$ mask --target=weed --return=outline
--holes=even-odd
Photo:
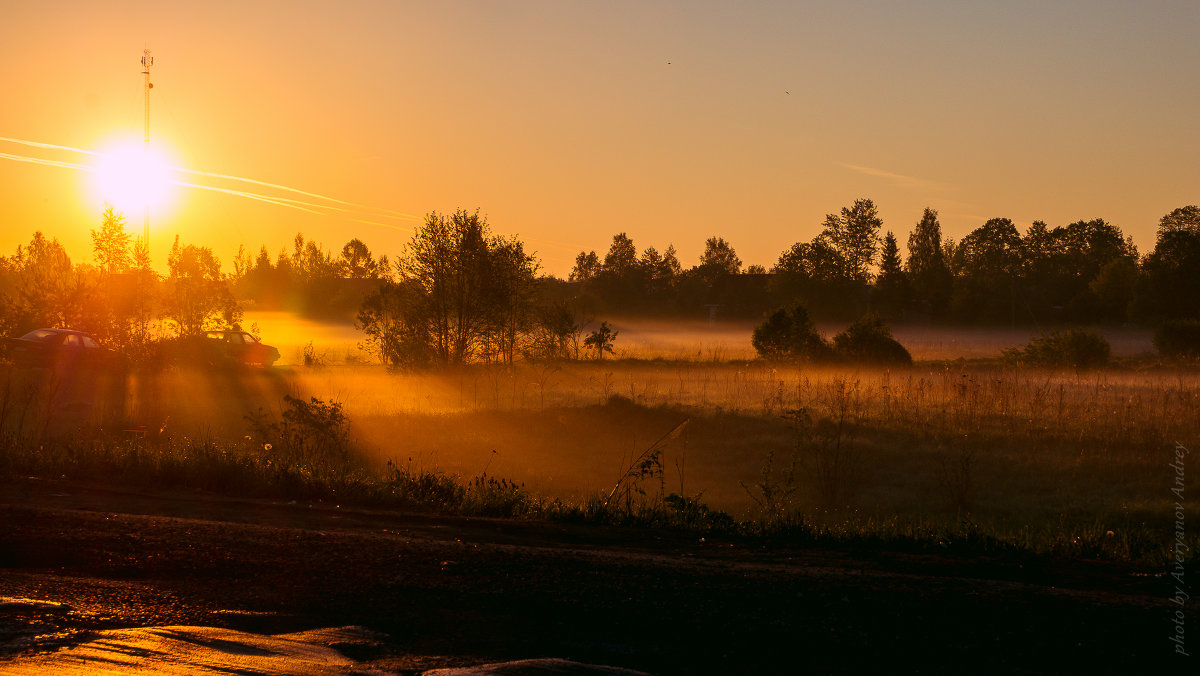
[[[811,475],[815,483],[817,502],[824,506],[834,508],[844,507],[859,486],[859,450],[855,438],[862,418],[859,381],[849,382],[844,378],[836,378],[826,389],[821,404],[828,414],[814,421],[806,408],[792,412],[794,428],[797,432],[797,445],[800,449],[801,463]]]
[[[799,488],[796,473],[799,456],[794,453],[788,467],[781,472],[775,466],[775,451],[770,451],[761,471],[761,479],[751,487],[744,482],[739,482],[743,489],[755,504],[763,520],[776,520],[783,517],[794,509]],[[792,411],[793,417],[798,417],[800,412]]]
[[[939,459],[940,470],[939,482],[946,496],[949,507],[958,512],[969,512],[972,506],[973,494],[972,470],[975,463],[974,454],[964,445],[957,448],[953,454],[940,454]]]
[[[633,512],[633,495],[638,495],[645,499],[647,495],[643,482],[648,480],[659,479],[658,497],[662,497],[665,490],[665,482],[662,458],[666,442],[679,436],[691,419],[684,419],[632,460],[603,501],[603,508],[609,508],[616,500],[618,504],[623,504],[626,512]]]
[[[314,346],[314,342],[310,341],[302,347],[302,359],[304,366],[312,368],[325,366],[327,357],[325,352],[319,352]]]

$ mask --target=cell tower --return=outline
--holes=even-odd
[[[150,70],[154,62],[150,49],[145,48],[141,61],[143,67],[144,83],[144,162],[148,163],[151,157],[150,150],[150,91],[153,86],[150,80]],[[145,250],[149,253],[149,201],[147,198],[145,206],[144,235],[144,242]]]

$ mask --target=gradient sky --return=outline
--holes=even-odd
[[[1121,226],[1144,251],[1152,246],[1158,218],[1175,208],[1200,201],[1200,2],[970,2],[393,2],[0,2],[0,136],[94,150],[118,136],[141,140],[143,115],[141,51],[148,46],[155,56],[151,138],[183,167],[265,181],[407,214],[479,208],[498,232],[520,235],[553,274],[565,275],[581,248],[605,252],[613,234],[625,230],[639,247],[676,245],[684,265],[694,264],[708,236],[724,235],[747,263],[772,264],[784,249],[819,232],[823,217],[862,196],[876,200],[886,225],[904,240],[926,205],[939,210],[945,234],[958,238],[993,216],[1058,225],[1099,217]],[[170,211],[153,216],[151,246],[158,267],[172,238],[212,246],[228,268],[239,243],[279,251],[299,231],[335,250],[356,235],[378,253],[399,253],[414,223],[394,214],[313,214],[213,191],[180,188]],[[9,254],[38,228],[65,243],[75,260],[90,260],[89,230],[99,223],[100,205],[88,189],[89,172],[0,158],[0,253]],[[87,155],[0,142],[0,153],[76,163],[90,162]],[[141,214],[128,214],[139,233]]]

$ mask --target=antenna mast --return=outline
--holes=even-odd
[[[154,62],[150,49],[146,48],[141,61],[143,67],[144,83],[144,150],[145,156],[143,161],[148,164],[150,156],[150,91],[153,86],[150,80],[150,69]],[[144,235],[144,241],[145,250],[149,253],[149,201],[147,198],[145,206]]]

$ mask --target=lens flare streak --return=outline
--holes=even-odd
[[[205,190],[326,216],[343,214],[355,221],[387,228],[411,231],[409,228],[365,218],[408,221],[421,221],[420,217],[404,212],[342,200],[337,198],[284,185],[255,179],[180,167],[164,167],[169,171],[226,181],[239,182],[308,197],[315,201],[307,201],[283,196],[187,181],[169,180],[171,184],[194,189]],[[10,153],[0,152],[0,159],[68,169],[96,172],[97,168],[91,165]],[[104,158],[111,154],[92,151],[74,147],[0,136],[0,141],[40,149],[66,151]]]

